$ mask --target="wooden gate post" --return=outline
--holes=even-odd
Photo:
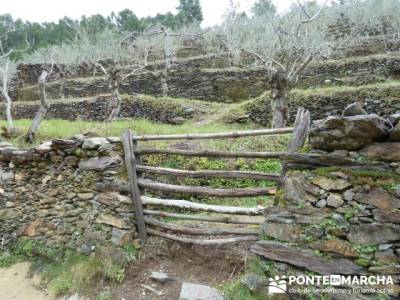
[[[133,136],[131,130],[127,130],[123,132],[122,140],[124,151],[124,155],[125,165],[127,170],[130,192],[131,197],[134,207],[139,236],[143,245],[147,240],[148,236],[145,224],[142,204],[136,169],[136,160],[134,152],[135,148],[133,141]]]
[[[289,143],[288,147],[287,154],[291,154],[296,152],[303,147],[306,141],[308,135],[310,123],[311,121],[310,116],[310,112],[302,107],[299,107],[297,113],[294,125],[292,137]],[[280,178],[280,187],[283,183],[285,175],[288,170],[288,166],[287,163],[283,163]]]

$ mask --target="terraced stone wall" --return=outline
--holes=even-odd
[[[189,105],[178,104],[171,101],[166,101],[151,99],[147,99],[137,98],[133,96],[125,98],[122,103],[120,116],[123,118],[127,117],[132,118],[145,118],[154,121],[172,124],[179,124],[193,117],[194,113],[194,109]],[[45,117],[50,118],[70,120],[90,120],[101,121],[106,120],[111,109],[109,108],[110,101],[109,97],[98,96],[94,99],[74,101],[64,101],[52,103]],[[35,103],[24,104],[14,103],[13,108],[13,117],[16,119],[32,119],[39,108],[39,104]],[[3,104],[0,104],[0,117],[4,117],[4,113]]]
[[[73,247],[78,247],[83,251],[89,252],[95,249],[97,245],[110,243],[121,245],[136,238],[134,227],[134,214],[132,202],[128,196],[110,192],[100,192],[95,184],[125,177],[125,169],[121,155],[122,151],[121,146],[117,139],[93,138],[87,138],[83,136],[77,136],[69,140],[55,140],[29,150],[18,149],[4,142],[0,144],[0,241],[3,246],[12,241],[21,237],[27,237],[43,241],[49,244],[63,244]]]
[[[294,92],[289,95],[290,100],[289,105],[290,114],[293,122],[298,108],[300,106],[304,107],[310,111],[313,120],[323,119],[328,116],[340,115],[346,106],[356,101],[361,103],[362,107],[369,113],[375,113],[386,118],[393,114],[400,113],[400,97],[398,97],[400,90],[399,85],[389,85],[377,88],[372,86],[363,88],[356,88],[344,91],[336,90],[329,92],[320,92],[310,90],[308,94]],[[269,125],[271,118],[271,109],[269,96],[265,96],[257,99],[244,106],[244,115],[231,116],[229,121],[233,122],[250,120],[261,125]]]
[[[219,58],[202,57],[188,60],[176,65],[168,78],[169,96],[176,97],[181,97],[211,101],[235,102],[260,95],[271,87],[266,70],[256,68],[242,69],[227,69],[229,62],[225,57]],[[315,63],[307,68],[299,83],[299,88],[312,87],[347,85],[356,86],[385,81],[387,79],[400,78],[400,59],[394,54],[358,58]],[[84,72],[77,69],[66,80],[63,86],[59,79],[48,86],[48,98],[55,99],[62,97],[81,97],[94,96],[108,92],[108,81],[100,77],[92,78],[93,72]],[[15,101],[33,101],[38,99],[36,81],[38,70],[42,66],[34,65],[22,65],[15,81],[17,83],[11,95]],[[161,85],[160,74],[145,72],[129,78],[121,87],[121,93],[138,93],[161,96]],[[152,69],[159,69],[155,64]]]

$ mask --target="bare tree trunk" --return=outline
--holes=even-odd
[[[6,109],[7,127],[7,131],[10,133],[14,131],[14,127],[13,122],[11,110],[12,101],[8,94],[7,87],[4,83],[4,79],[3,81],[2,96],[3,96],[6,103]]]
[[[121,106],[121,98],[119,92],[119,87],[118,80],[117,78],[113,78],[110,83],[111,89],[111,103],[110,108],[111,106],[111,111],[109,115],[107,120],[110,121],[114,120],[119,117]]]
[[[288,119],[288,101],[287,96],[284,95],[276,97],[273,97],[271,103],[272,116],[271,127],[274,128],[281,128],[285,127]]]
[[[65,83],[65,75],[61,70],[60,72],[60,76],[61,82],[59,90],[59,95],[61,99],[65,99],[65,89],[64,91]]]
[[[277,73],[272,75],[272,84],[271,97],[272,95],[271,104],[271,111],[272,115],[271,128],[281,128],[285,127],[289,117],[288,98],[288,92],[290,89],[290,84],[289,82],[282,73]]]
[[[2,71],[3,75],[2,82],[2,86],[1,93],[6,103],[6,110],[7,126],[7,130],[10,135],[14,130],[13,120],[12,118],[11,107],[12,101],[8,93],[8,77],[7,77],[9,65],[9,59],[6,60],[4,71],[3,69]]]
[[[36,135],[40,127],[40,125],[46,114],[48,109],[50,106],[47,100],[46,92],[45,90],[47,78],[49,74],[47,71],[43,71],[39,78],[38,82],[39,90],[40,103],[40,107],[34,118],[26,136],[25,140],[30,143],[32,143],[35,141]]]
[[[162,96],[164,97],[168,96],[168,89],[169,91],[167,79],[168,77],[168,71],[166,70],[164,70],[161,75],[161,79],[160,77],[161,83],[161,88]]]

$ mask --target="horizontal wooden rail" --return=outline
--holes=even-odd
[[[230,132],[220,133],[198,134],[188,134],[166,135],[151,135],[133,136],[134,141],[168,140],[175,140],[186,139],[190,140],[209,139],[234,138],[253,136],[271,135],[291,133],[294,129],[291,127],[284,128],[270,129],[265,129],[251,130]]]
[[[177,155],[186,156],[215,157],[241,158],[273,158],[278,159],[282,157],[287,154],[284,152],[253,152],[231,151],[205,150],[179,150],[165,149],[147,148],[140,149],[135,152],[135,154],[143,155],[152,154]]]
[[[237,207],[231,206],[213,205],[197,203],[192,202],[185,200],[166,199],[162,199],[145,196],[141,196],[142,203],[147,205],[151,205],[169,207],[177,208],[182,209],[187,209],[195,211],[205,211],[210,212],[231,214],[242,215],[263,215],[265,208],[260,206],[258,207]]]
[[[197,215],[183,214],[168,212],[145,209],[143,211],[145,215],[151,215],[165,217],[169,217],[179,219],[192,220],[197,221],[212,222],[223,223],[238,224],[255,225],[259,225],[263,223],[263,221],[251,220],[242,220],[236,217],[224,216],[218,217],[220,216],[209,216]],[[256,217],[251,217],[254,218]]]
[[[247,197],[267,195],[274,195],[276,190],[277,189],[272,187],[268,188],[247,188],[225,189],[219,189],[200,186],[193,186],[175,185],[157,182],[151,180],[145,179],[138,179],[139,187],[155,191],[158,191],[174,193],[183,193],[187,194],[204,196],[215,197]]]
[[[196,245],[204,246],[208,246],[228,244],[237,243],[245,241],[255,241],[259,239],[257,236],[242,236],[230,238],[218,239],[199,239],[187,238],[171,234],[164,233],[153,229],[148,228],[147,230],[149,234],[161,237],[178,242]]]
[[[161,228],[166,230],[171,231],[178,233],[196,235],[222,235],[226,234],[239,235],[256,235],[256,236],[260,234],[260,230],[254,229],[245,228],[219,227],[197,228],[193,228],[180,226],[160,221],[154,218],[150,217],[145,217],[145,222],[146,224]]]
[[[174,169],[170,168],[154,167],[149,166],[137,165],[135,170],[142,172],[161,175],[171,175],[179,177],[203,178],[206,177],[230,178],[253,179],[259,179],[268,180],[279,181],[279,175],[265,173],[261,172],[245,171],[235,171],[213,170],[202,170],[194,171]]]

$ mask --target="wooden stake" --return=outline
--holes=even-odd
[[[131,197],[134,207],[135,211],[135,215],[140,239],[143,245],[146,242],[148,237],[144,220],[143,208],[142,205],[138,183],[138,180],[136,172],[136,158],[135,158],[132,134],[130,130],[126,130],[123,134],[122,141],[124,149],[124,153],[125,165],[127,170],[128,176],[130,193]]]

